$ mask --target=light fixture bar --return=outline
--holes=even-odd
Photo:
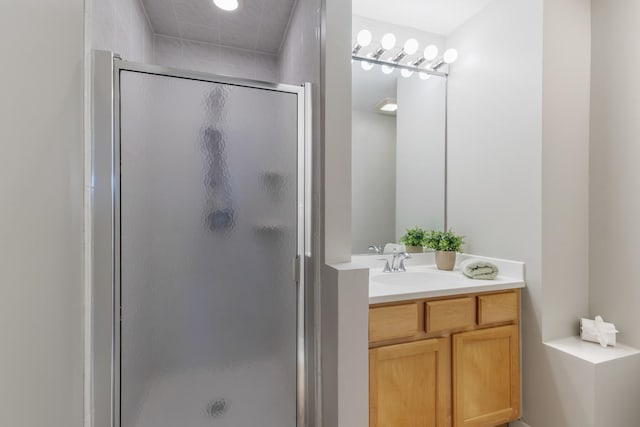
[[[396,54],[391,60],[392,63],[398,63],[407,55],[404,50],[402,50]]]
[[[415,66],[413,67],[418,67],[423,64],[426,60],[426,58],[425,57],[421,57],[411,63],[410,65]]]
[[[379,60],[379,58],[387,51],[381,47],[380,47],[372,54],[371,58],[375,60]]]
[[[445,63],[443,59],[438,59],[430,64],[429,67],[430,68],[434,70],[438,70],[441,66],[445,65]]]
[[[356,61],[369,62],[376,65],[384,65],[400,69],[405,69],[411,71],[417,72],[421,72],[441,77],[447,77],[448,73],[441,72],[435,69],[423,68],[411,65],[406,65],[385,61],[381,61],[374,56],[370,57],[363,57],[352,55],[352,59]]]

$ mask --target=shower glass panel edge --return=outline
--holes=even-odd
[[[310,146],[311,142],[305,131],[305,121],[310,113],[304,98],[310,96],[309,86],[302,87],[253,81],[134,63],[115,59],[111,52],[95,51],[94,55],[93,104],[93,160],[92,183],[93,273],[92,290],[93,294],[92,315],[88,322],[92,332],[91,355],[90,354],[92,384],[91,393],[93,422],[96,427],[120,427],[120,315],[121,311],[120,254],[120,107],[120,72],[126,71],[256,89],[293,94],[297,96],[297,157],[296,161],[297,189],[296,265],[292,268],[292,276],[296,271],[298,279],[296,300],[297,312],[296,326],[297,336],[296,352],[297,426],[305,426],[305,396],[314,393],[306,387],[308,373],[305,364],[305,296],[306,288],[304,267],[305,241],[305,228],[310,211],[306,204],[310,183],[304,170],[311,153]]]

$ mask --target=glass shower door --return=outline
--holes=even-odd
[[[120,427],[295,427],[297,411],[297,288],[292,265],[298,253],[298,95],[294,93],[124,70],[120,70],[120,338]]]

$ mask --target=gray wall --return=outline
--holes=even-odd
[[[446,43],[459,50],[459,60],[452,66],[449,80],[448,167],[449,226],[466,237],[465,252],[526,262],[527,289],[523,293],[522,303],[523,381],[524,418],[534,427],[552,427],[553,423],[538,422],[546,413],[535,414],[545,402],[544,385],[535,388],[534,377],[550,371],[543,353],[541,322],[543,308],[541,274],[541,246],[542,220],[541,191],[542,169],[542,115],[543,7],[542,0],[494,0],[484,11],[472,18],[449,37]],[[533,423],[527,417],[537,417]]]
[[[251,51],[220,46],[214,44],[187,40],[159,35],[154,36],[154,63],[158,65],[230,76],[255,80],[274,82],[278,80],[278,60],[277,56]]]
[[[354,253],[367,253],[369,245],[374,245],[396,242],[395,228],[396,220],[396,117],[383,115],[378,113],[352,110],[352,182],[353,194],[352,219],[353,249]]]
[[[591,38],[590,17],[590,0],[545,0],[544,9],[543,111],[542,180],[542,270],[543,298],[542,339],[547,340],[577,334],[576,320],[588,314],[589,288],[589,135]]]
[[[640,2],[627,0],[593,0],[593,19],[592,104],[591,116],[590,255],[591,293],[590,308],[591,314],[600,314],[606,319],[614,322],[620,331],[619,339],[627,344],[640,348],[640,286],[637,270],[640,247],[637,241],[640,230],[640,194],[639,190],[640,170],[638,163],[640,156],[640,122],[637,115],[640,110],[640,58],[635,54],[640,33]]]
[[[153,62],[153,32],[144,8],[139,0],[87,0],[87,5],[91,7],[91,31],[92,39],[91,44],[94,49],[105,50],[112,50],[126,60],[148,63]]]
[[[27,427],[78,427],[82,425],[83,355],[83,289],[82,285],[83,257],[83,183],[83,45],[84,5],[82,0],[34,1],[29,2],[11,1],[0,2],[0,46],[5,62],[0,75],[4,83],[0,106],[0,158],[4,159],[0,173],[0,285],[2,289],[0,301],[0,335],[3,341],[0,356],[0,425]]]
[[[449,165],[449,223],[468,238],[467,252],[524,260],[527,264],[527,288],[523,294],[523,419],[533,427],[561,427],[589,425],[592,416],[584,412],[583,392],[593,391],[582,388],[580,382],[580,360],[548,349],[542,341],[576,333],[576,319],[588,313],[588,146],[590,31],[589,0],[542,1],[538,0],[495,1],[455,32],[447,42],[460,50],[460,61],[453,66],[450,80]]]

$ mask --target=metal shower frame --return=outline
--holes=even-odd
[[[93,51],[92,108],[91,211],[91,316],[86,323],[90,331],[91,415],[94,427],[121,427],[120,410],[120,176],[120,72],[126,71],[188,79],[293,94],[297,96],[298,107],[297,128],[297,254],[293,271],[297,285],[297,427],[307,427],[306,403],[314,391],[309,388],[309,370],[306,363],[307,344],[315,337],[306,334],[305,319],[307,309],[305,301],[308,283],[305,270],[305,255],[313,252],[310,239],[311,221],[311,190],[312,120],[311,83],[298,86],[262,82],[124,61],[110,51]]]

